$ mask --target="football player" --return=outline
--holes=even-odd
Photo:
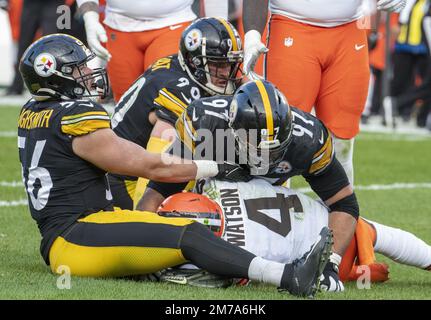
[[[400,12],[407,0],[299,0],[295,1],[283,0],[251,0],[243,2],[244,46],[244,70],[249,77],[260,55],[264,52],[264,77],[274,83],[286,96],[290,103],[309,113],[314,108],[316,115],[334,135],[334,145],[340,162],[343,166],[352,185],[354,178],[353,161],[354,139],[358,132],[361,115],[365,105],[370,75],[366,31],[365,15],[372,13],[377,9],[392,12]],[[262,42],[261,34],[267,25],[266,47]]]
[[[309,114],[289,105],[282,93],[270,82],[257,80],[243,84],[236,92],[233,97],[221,96],[206,98],[193,102],[178,120],[176,126],[179,136],[185,145],[195,153],[206,148],[201,148],[199,142],[208,147],[204,155],[205,160],[227,160],[214,158],[217,154],[217,150],[223,150],[221,146],[228,146],[223,155],[229,158],[230,150],[235,146],[238,163],[244,163],[255,175],[259,175],[275,185],[280,185],[292,176],[301,175],[305,178],[312,188],[331,210],[329,225],[334,231],[334,252],[331,258],[334,268],[340,264],[342,256],[346,250],[355,230],[356,221],[359,215],[358,202],[344,170],[334,154],[333,142],[331,134],[321,121]],[[147,190],[137,208],[153,212],[166,197],[182,190],[185,185],[154,182],[150,182],[148,186],[151,190]],[[218,141],[218,130],[226,130],[228,142]],[[206,132],[212,132],[214,141],[205,137]],[[178,149],[173,143],[170,152]]]
[[[327,226],[330,210],[321,202],[313,199],[295,190],[274,186],[262,179],[255,179],[246,183],[236,183],[209,179],[199,188],[203,195],[189,192],[176,194],[166,199],[158,209],[159,215],[167,217],[187,217],[206,225],[214,233],[229,242],[265,258],[283,263],[287,263],[303,255],[323,226]],[[426,270],[431,270],[431,246],[407,231],[383,225],[373,221],[359,218],[357,228],[366,232],[358,232],[352,240],[349,250],[343,257],[340,267],[340,276],[343,281],[355,280],[364,275],[367,267],[370,282],[379,282],[388,280],[388,266],[382,263],[376,263],[375,252],[382,254],[397,262]],[[173,275],[180,277],[182,273],[191,284],[202,282],[199,276],[199,270],[193,270],[188,265],[189,269],[174,269],[166,274],[162,273],[162,279],[169,281]],[[343,282],[332,279],[323,280],[321,284],[326,291],[344,291]],[[187,274],[194,275],[191,280]],[[366,236],[359,238],[359,233]]]
[[[161,59],[156,62],[139,78],[134,83],[121,98],[115,109],[112,121],[112,127],[115,133],[121,137],[144,147],[150,151],[159,152],[172,140],[175,135],[173,128],[176,120],[193,100],[216,94],[233,94],[240,80],[239,66],[242,61],[241,41],[235,28],[228,22],[220,18],[203,18],[195,21],[184,31],[181,37],[178,54]],[[114,201],[114,205],[123,209],[132,209],[134,195],[138,178],[130,176],[118,175],[109,175]],[[146,183],[142,183],[137,191],[141,196]]]
[[[142,176],[163,181],[186,181],[197,178],[228,175],[237,167],[213,162],[185,161],[166,164],[159,155],[150,153],[143,148],[117,136],[110,128],[110,119],[103,107],[86,98],[106,95],[107,81],[105,70],[92,70],[88,65],[95,56],[77,39],[63,34],[54,34],[40,39],[29,47],[21,59],[19,68],[24,81],[33,98],[22,107],[18,122],[18,139],[19,157],[31,215],[36,221],[42,236],[41,254],[54,273],[61,273],[65,265],[74,276],[109,277],[145,274],[189,261],[216,274],[238,277],[247,277],[276,285],[294,294],[302,296],[313,296],[317,288],[318,279],[329,257],[332,238],[330,230],[323,227],[320,237],[303,259],[287,264],[278,263],[258,257],[215,236],[203,226],[189,219],[172,219],[161,217],[154,213],[123,210],[113,211],[112,198],[106,178],[106,172]],[[235,170],[236,176],[242,172]]]
[[[175,53],[178,49],[178,44],[182,31],[196,18],[196,14],[192,11],[193,0],[169,0],[165,1],[143,0],[108,0],[104,1],[94,0],[76,0],[84,21],[89,46],[99,57],[109,62],[107,66],[115,101],[118,102],[119,99],[130,86],[152,63],[161,58]],[[201,4],[201,11],[206,16],[227,17],[227,4],[221,5],[219,0],[203,0]],[[100,12],[103,3],[104,18],[102,24]]]

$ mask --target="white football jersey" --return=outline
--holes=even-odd
[[[270,0],[270,13],[283,15],[294,20],[313,25],[325,27],[333,27],[354,21],[358,19],[362,16],[362,5],[364,0],[284,0]]]
[[[126,32],[136,32],[157,29],[190,21],[195,19],[196,17],[191,8],[193,0],[166,0],[162,1],[146,0],[107,0],[106,9],[106,15],[104,23],[113,29]]]
[[[207,181],[203,189],[203,193],[217,202],[224,212],[225,222],[223,237],[224,239],[245,249],[258,256],[283,263],[288,263],[300,257],[309,250],[311,246],[317,239],[322,228],[328,225],[328,209],[321,203],[297,191],[279,186],[274,186],[262,179],[255,179],[246,183],[234,183],[212,180]]]

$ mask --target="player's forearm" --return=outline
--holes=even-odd
[[[267,20],[268,12],[268,4],[269,0],[243,0],[243,22],[245,34],[246,33],[251,30],[255,30],[262,34]]]
[[[137,210],[155,212],[162,202],[164,201],[165,197],[158,192],[154,190],[151,188],[147,187],[144,194],[140,200],[139,201],[136,208]]]

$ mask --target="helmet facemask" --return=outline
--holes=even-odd
[[[264,175],[271,169],[277,167],[281,160],[282,162],[287,151],[287,147],[290,143],[290,139],[281,142],[277,139],[271,141],[263,140],[259,141],[257,129],[240,129],[238,130],[233,130],[233,134],[236,142],[235,146],[241,163],[247,164],[251,170],[251,173],[257,175]]]
[[[232,95],[240,84],[243,78],[243,73],[240,67],[243,60],[243,51],[229,51],[226,57],[206,55],[206,39],[202,38],[202,55],[198,55],[193,57],[182,57],[181,52],[179,55],[180,61],[190,77],[198,83],[203,89],[212,94]],[[187,58],[187,62],[183,60]],[[216,78],[216,82],[212,80]]]
[[[89,52],[88,56],[83,61],[67,63],[61,67],[61,72],[57,71],[52,71],[56,75],[73,81],[75,85],[71,94],[71,98],[92,98],[96,97],[105,98],[109,93],[109,82],[105,68],[100,68],[90,69],[87,65],[95,58],[95,54],[93,52]],[[83,72],[84,67],[92,72]]]

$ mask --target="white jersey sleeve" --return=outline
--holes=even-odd
[[[274,186],[262,179],[255,179],[246,183],[234,183],[212,180],[207,181],[202,192],[217,202],[223,210],[225,221],[223,238],[229,242],[239,246],[257,255],[267,259],[284,263],[288,263],[300,257],[309,250],[311,246],[316,240],[322,228],[328,225],[328,209],[322,204],[305,195],[287,188]]]
[[[363,16],[362,11],[362,6],[363,0],[280,0],[270,0],[270,10],[272,14],[279,14],[303,23],[324,27],[333,27],[348,23],[356,20]]]
[[[106,15],[104,23],[113,29],[125,32],[137,32],[158,29],[173,25],[175,25],[194,20],[196,16],[193,12],[191,7],[194,0],[166,0],[162,1],[146,0],[107,0],[106,9]]]

